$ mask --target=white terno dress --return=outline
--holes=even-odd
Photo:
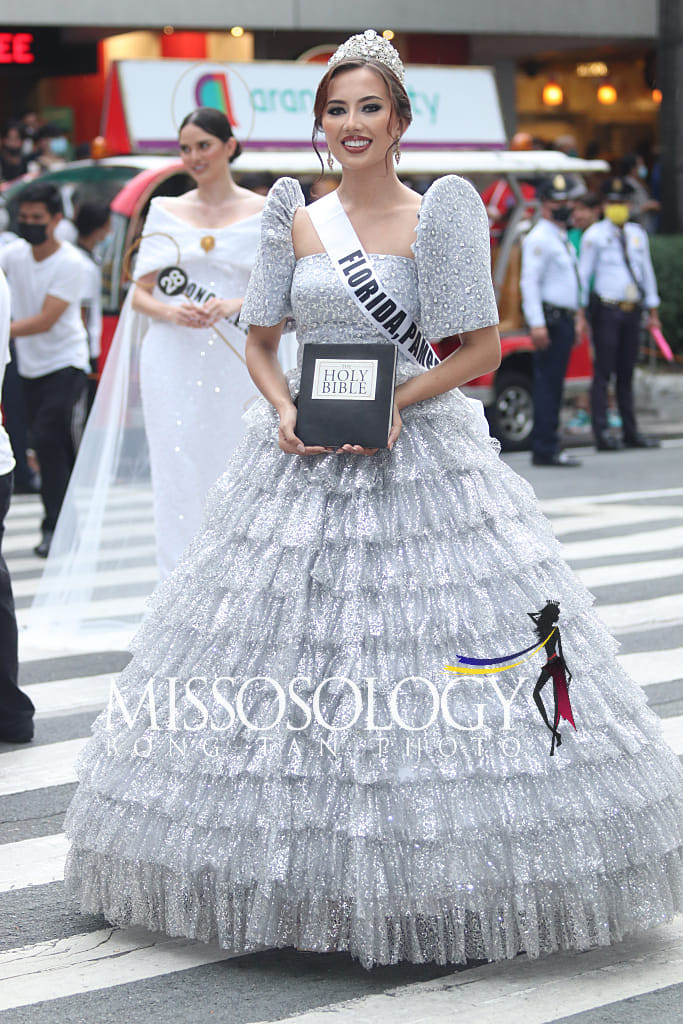
[[[143,339],[140,360],[141,395],[151,466],[158,565],[161,579],[174,568],[188,542],[199,529],[204,501],[210,487],[222,473],[243,431],[242,415],[259,394],[247,371],[244,359],[246,333],[232,321],[222,320],[212,329],[194,329],[151,319]],[[157,198],[150,206],[135,267],[136,279],[178,265],[188,278],[185,289],[177,295],[164,294],[157,280],[153,294],[160,301],[177,304],[190,300],[200,305],[212,296],[226,299],[244,296],[259,244],[261,223],[260,213],[221,229],[196,228],[169,212]]]
[[[391,453],[300,458],[278,450],[276,414],[264,399],[253,403],[246,436],[208,498],[203,525],[178,566],[157,591],[109,710],[99,717],[77,767],[80,784],[68,812],[67,884],[87,912],[101,912],[110,921],[218,942],[233,952],[289,945],[313,951],[348,950],[365,964],[507,958],[603,945],[671,918],[683,905],[682,838],[683,772],[641,690],[618,666],[615,641],[591,608],[592,598],[567,565],[530,486],[501,461],[475,404],[456,390],[405,409],[404,427]],[[436,181],[423,199],[414,259],[374,256],[378,276],[434,338],[495,323],[486,213],[473,188],[455,176]],[[294,312],[300,342],[383,341],[345,291],[325,253],[294,260],[290,224],[303,199],[297,183],[283,178],[272,189],[263,213],[262,242],[242,313],[250,324],[272,325]],[[563,649],[569,665],[576,731],[562,723],[563,744],[549,757],[550,736],[532,699],[539,659],[497,675],[453,675],[444,670],[460,656],[498,659],[533,643],[529,615],[552,598],[560,599]],[[422,372],[399,355],[398,380]]]

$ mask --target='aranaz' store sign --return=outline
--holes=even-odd
[[[240,142],[247,147],[310,147],[313,105],[316,88],[325,67],[318,64],[259,62],[232,64],[198,63],[174,60],[142,61],[119,61],[114,67],[115,84],[109,94],[119,97],[132,149],[149,152],[169,152],[177,147],[177,128],[186,114],[198,106],[213,106],[226,113]],[[403,141],[406,148],[502,148],[506,142],[493,72],[490,68],[408,66],[405,83],[413,109],[414,120]]]

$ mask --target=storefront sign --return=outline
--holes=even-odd
[[[315,91],[322,73],[320,65],[274,62],[257,62],[226,65],[207,62],[196,63],[179,60],[118,61],[116,72],[131,148],[145,152],[163,152],[176,149],[178,127],[185,115],[198,106],[213,106],[225,112],[243,146],[255,148],[275,147],[290,148],[310,146]],[[505,148],[505,134],[493,72],[490,68],[408,66],[405,83],[412,103],[414,119],[404,138],[404,148]]]
[[[0,24],[0,74],[10,76],[15,80],[27,82],[43,77],[96,73],[98,68],[97,55],[97,43],[93,41],[72,41],[66,28],[27,25],[21,26],[7,26]]]
[[[33,49],[34,38],[32,34],[23,32],[0,32],[0,64],[32,64],[35,60]]]

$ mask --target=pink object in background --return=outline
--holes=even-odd
[[[668,343],[659,328],[653,327],[649,329],[650,333],[666,360],[672,362],[674,359],[673,353]]]

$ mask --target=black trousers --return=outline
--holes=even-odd
[[[14,487],[28,488],[34,476],[27,462],[26,451],[28,446],[27,435],[27,417],[26,402],[21,380],[16,365],[15,343],[12,339],[10,346],[12,361],[7,364],[2,389],[2,403],[4,415],[4,423],[15,458]]]
[[[41,495],[45,513],[42,523],[42,531],[54,531],[73,466],[85,419],[87,391],[87,376],[84,371],[73,367],[67,367],[38,378],[22,378],[28,411],[29,437],[40,464],[41,478]]]
[[[0,737],[9,740],[13,738],[30,738],[33,734],[33,721],[34,707],[29,697],[18,689],[18,632],[10,576],[2,551],[2,539],[4,532],[4,521],[9,508],[12,489],[12,472],[0,476]]]
[[[532,446],[533,454],[543,457],[551,457],[558,452],[560,447],[559,432],[559,417],[562,400],[564,381],[575,335],[573,314],[559,313],[547,317],[547,328],[550,340],[549,346],[543,350],[536,350],[533,355],[534,389],[534,423],[532,437]]]
[[[607,388],[612,375],[616,375],[616,399],[622,422],[623,438],[627,441],[634,439],[637,434],[637,428],[634,407],[632,381],[640,344],[641,312],[640,308],[627,312],[615,307],[596,304],[592,325],[594,356],[594,373],[591,394],[591,410],[593,431],[597,440],[607,431]]]

